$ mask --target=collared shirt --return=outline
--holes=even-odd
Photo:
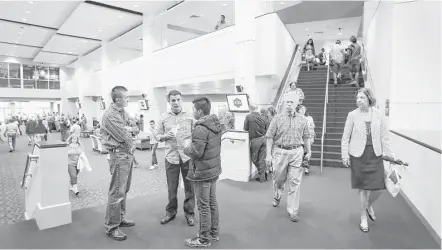
[[[16,123],[14,122],[12,123],[8,123],[6,126],[6,134],[17,134],[19,133],[19,129]]]
[[[249,131],[249,136],[250,140],[264,136],[265,136],[267,130],[269,126],[269,123],[257,112],[252,112],[246,116],[244,123],[244,129],[245,131]]]
[[[75,136],[80,137],[81,133],[81,128],[78,124],[77,122],[76,124],[72,125],[74,126],[71,126],[70,132],[71,134],[75,134]]]
[[[180,113],[176,114],[170,111],[161,115],[160,120],[155,131],[155,135],[158,139],[160,135],[161,136],[166,134],[174,128],[178,128],[177,129],[176,139],[169,140],[165,141],[166,149],[165,153],[165,157],[168,162],[172,164],[179,164],[179,159],[181,158],[183,162],[187,162],[190,158],[184,154],[183,149],[183,142],[187,139],[191,139],[191,135],[194,123],[193,117],[185,111],[181,111]]]
[[[342,63],[344,59],[344,47],[339,44],[335,44],[332,46],[331,53],[331,58],[337,62],[338,63]]]
[[[124,127],[129,125],[130,123],[128,114],[125,112],[123,108],[119,108],[112,104],[108,108],[103,115],[102,120],[101,132],[103,141],[103,145],[108,149],[125,149],[129,150],[132,149],[133,143],[133,139],[131,135]]]
[[[304,144],[304,139],[309,139],[310,135],[308,128],[307,120],[304,116],[293,114],[295,115],[290,114],[286,111],[275,116],[271,122],[269,128],[267,132],[266,137],[273,138],[275,145],[284,146],[295,146]]]

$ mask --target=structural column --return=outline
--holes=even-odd
[[[144,94],[146,94],[146,98],[149,102],[149,110],[144,112],[143,111],[145,128],[148,125],[150,120],[158,121],[160,114],[166,111],[167,104],[166,95],[166,87],[154,88],[154,73],[155,75],[154,64],[154,52],[159,49],[163,48],[164,43],[162,34],[165,30],[157,23],[155,23],[155,15],[143,16],[143,57],[145,61],[145,76],[146,84],[141,88]]]
[[[235,0],[235,30],[236,50],[235,85],[243,87],[243,91],[248,94],[251,102],[257,104],[258,100],[258,94],[256,86],[256,80],[255,78],[256,74],[255,69],[256,49],[255,45],[256,41],[256,26],[255,17],[265,13],[265,2],[257,0]],[[245,118],[245,114],[236,113],[235,116],[235,129],[243,129],[243,122]]]

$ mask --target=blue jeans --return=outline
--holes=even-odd
[[[185,198],[183,205],[184,212],[186,217],[190,216],[194,216],[195,199],[194,190],[191,182],[186,178],[189,171],[189,161],[183,163],[180,157],[179,164],[172,164],[165,160],[165,164],[166,174],[168,189],[168,203],[166,207],[166,213],[171,216],[173,216],[177,214],[178,203],[177,194],[179,183],[179,179],[180,171],[182,176],[184,184]]]
[[[125,152],[111,152],[109,161],[110,165],[110,171],[112,176],[108,196],[108,200],[105,219],[105,226],[106,232],[110,232],[117,229],[123,220],[126,213],[126,206],[127,194],[130,189],[133,163],[134,159],[133,155]]]
[[[199,222],[200,226],[199,233],[199,237],[207,239],[210,235],[215,236],[219,236],[219,213],[218,206],[216,198],[216,183],[218,178],[206,181],[195,181],[194,184],[195,194],[197,201],[197,205],[199,213]]]

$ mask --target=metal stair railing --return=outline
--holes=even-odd
[[[323,122],[322,127],[321,146],[321,151],[320,166],[321,174],[323,171],[324,149],[324,142],[326,130],[327,120],[327,112],[328,96],[330,72],[330,54],[328,54],[326,61],[327,66],[327,70],[326,85],[325,98],[324,107]]]
[[[296,45],[295,55],[291,65],[290,66],[289,71],[285,80],[282,84],[281,82],[280,88],[278,91],[277,102],[275,108],[276,112],[279,113],[283,103],[283,98],[285,93],[287,93],[287,89],[289,88],[289,83],[299,76],[300,67],[299,66],[301,62],[301,54],[299,50],[298,49],[298,45]]]

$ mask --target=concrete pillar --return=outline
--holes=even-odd
[[[146,95],[146,98],[149,102],[149,111],[143,111],[144,121],[145,127],[148,126],[150,120],[158,121],[161,113],[165,112],[167,106],[166,91],[166,87],[156,88],[154,85],[154,76],[155,72],[153,72],[154,58],[154,51],[161,49],[165,42],[162,38],[162,34],[164,31],[158,23],[155,23],[155,16],[143,16],[143,58],[146,65],[144,75],[145,79],[145,83],[141,88],[142,93]]]
[[[249,0],[235,0],[235,31],[236,49],[235,86],[239,85],[243,87],[243,91],[247,93],[252,103],[258,104],[258,94],[256,86],[255,71],[256,49],[256,30],[255,17],[265,13],[266,7],[265,1]],[[235,129],[243,130],[242,125],[246,115],[242,113],[235,113]]]

